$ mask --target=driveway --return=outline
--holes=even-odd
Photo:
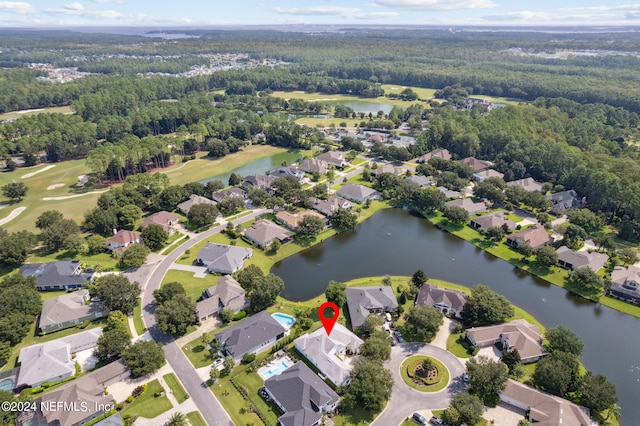
[[[186,265],[174,263],[169,267],[172,269],[184,271],[189,272],[193,272],[195,278],[205,278],[208,274],[206,266]]]
[[[394,383],[392,395],[385,409],[372,424],[379,426],[397,425],[417,411],[425,410],[440,409],[448,407],[453,396],[466,388],[461,378],[465,371],[463,363],[452,354],[445,350],[435,346],[423,343],[405,343],[392,347],[391,358],[384,366],[392,372]],[[433,393],[420,392],[409,387],[402,379],[400,375],[400,367],[403,361],[413,355],[427,355],[435,358],[442,362],[449,370],[450,380],[448,387],[441,391]]]

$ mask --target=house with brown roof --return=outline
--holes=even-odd
[[[640,267],[634,266],[630,266],[627,268],[620,266],[616,266],[612,272],[611,277],[612,283],[608,290],[609,295],[636,304],[640,304]]]
[[[140,225],[140,228],[143,229],[147,226],[151,224],[156,224],[161,226],[167,233],[172,234],[175,232],[173,225],[177,224],[179,220],[179,216],[169,212],[165,211],[160,211],[149,216],[144,219]]]
[[[131,244],[141,244],[143,243],[140,232],[125,230],[118,230],[112,237],[107,240],[106,245],[107,250],[111,251],[121,249],[119,250],[123,250]]]
[[[380,176],[381,174],[388,173],[395,175],[399,175],[403,174],[403,173],[402,169],[394,167],[393,165],[389,164],[385,164],[383,165],[371,170],[371,176],[376,177]]]
[[[221,201],[227,197],[237,197],[243,200],[247,200],[247,195],[245,190],[241,188],[232,188],[216,192],[212,194],[212,199],[217,202]]]
[[[463,198],[461,199],[457,199],[449,201],[444,204],[445,208],[448,207],[460,207],[467,211],[469,215],[473,215],[485,212],[488,208],[484,202],[475,202],[469,198]]]
[[[361,185],[349,183],[344,184],[336,193],[339,196],[350,200],[359,203],[364,203],[368,199],[372,200],[377,198],[380,194],[375,190],[371,188]]]
[[[506,226],[507,230],[514,230],[516,227],[516,223],[513,221],[505,218],[504,212],[500,211],[496,211],[479,217],[472,218],[469,225],[475,229],[479,229],[486,230],[491,227],[502,227]]]
[[[544,246],[553,242],[553,238],[549,235],[542,225],[535,225],[535,226],[512,234],[507,237],[507,243],[513,247],[519,247],[523,245],[528,245],[534,249]]]
[[[487,169],[493,165],[493,163],[489,161],[476,159],[475,157],[468,157],[458,161],[461,163],[468,165],[473,169],[474,173]]]
[[[280,226],[266,219],[258,220],[249,228],[244,231],[243,235],[247,240],[261,248],[269,246],[274,240],[278,239],[282,243],[290,242],[293,234]]]
[[[47,300],[43,303],[38,325],[39,330],[43,333],[49,332],[72,326],[88,320],[89,321],[108,316],[109,310],[99,302],[90,301],[89,291],[82,289]]]
[[[434,307],[440,311],[443,315],[457,318],[461,318],[461,312],[469,297],[469,296],[458,291],[447,289],[442,289],[434,285],[424,284],[420,289],[415,304],[417,306],[429,306]]]
[[[197,302],[196,307],[196,315],[199,323],[218,314],[222,309],[231,309],[236,313],[249,305],[249,299],[245,296],[245,291],[235,279],[229,275],[225,275],[219,279],[216,285],[208,288],[203,293],[201,301]]]
[[[245,177],[241,187],[248,189],[249,187],[253,187],[263,189],[272,192],[271,186],[276,178],[262,174],[255,174]]]
[[[439,158],[445,160],[451,160],[452,157],[450,153],[447,149],[436,149],[424,155],[417,158],[417,162],[420,163],[424,163],[428,162],[431,158]]]
[[[500,179],[504,178],[504,174],[500,172],[496,171],[492,169],[487,169],[489,170],[483,170],[473,174],[474,181],[481,182],[488,178],[493,177],[500,178]]]
[[[352,202],[336,195],[332,195],[326,200],[324,200],[312,197],[309,200],[311,204],[311,208],[319,212],[328,217],[332,215],[334,211],[341,208],[346,209],[350,209],[354,207]]]
[[[317,172],[321,174],[325,174],[327,172],[329,164],[327,162],[317,158],[309,159],[303,161],[298,165],[298,169],[308,173],[312,173]]]
[[[343,152],[335,151],[329,151],[319,155],[315,158],[322,161],[326,162],[328,165],[332,165],[339,168],[344,168],[349,163],[345,159]]]
[[[199,204],[203,204],[216,205],[216,202],[207,198],[198,195],[192,194],[189,199],[181,203],[177,206],[180,211],[186,215],[188,213],[192,206]]]
[[[536,191],[543,192],[543,184],[536,181],[532,177],[526,178],[505,183],[508,186],[519,186],[530,192]]]
[[[537,361],[537,360],[548,353],[543,346],[543,337],[538,327],[529,323],[523,319],[519,319],[511,322],[495,325],[483,327],[474,327],[466,330],[466,338],[473,346],[480,347],[487,347],[500,342],[504,351],[518,350],[523,363],[529,363]]]
[[[275,214],[275,220],[294,232],[297,231],[299,224],[301,223],[305,216],[314,216],[319,218],[326,224],[327,220],[324,216],[317,212],[312,210],[304,210],[293,213],[285,210],[282,210]]]
[[[527,412],[530,423],[539,426],[594,426],[598,424],[590,419],[590,413],[588,409],[557,396],[546,393],[511,379],[508,379],[505,388],[500,394],[501,401]]]
[[[608,256],[604,253],[583,251],[571,251],[567,246],[562,246],[556,250],[558,257],[558,262],[561,267],[571,270],[586,267],[596,272],[605,266],[608,260]]]

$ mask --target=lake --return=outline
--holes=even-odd
[[[586,346],[583,361],[586,368],[605,375],[616,385],[623,417],[620,424],[630,426],[638,424],[640,417],[640,405],[636,402],[640,391],[640,319],[583,299],[533,276],[455,236],[439,230],[429,222],[399,209],[388,209],[378,212],[358,226],[356,231],[340,234],[278,263],[271,270],[285,280],[284,298],[295,301],[305,300],[323,293],[329,280],[346,281],[360,277],[385,275],[410,275],[418,269],[423,269],[428,276],[461,284],[470,287],[480,283],[487,285],[533,315],[547,328],[562,324],[578,334]]]
[[[352,109],[356,112],[376,115],[378,111],[382,110],[386,115],[390,112],[394,106],[390,104],[370,102],[365,100],[342,100],[340,101],[322,101],[322,102],[333,106],[338,105],[343,105]]]
[[[301,158],[301,154],[296,152],[284,152],[265,157],[260,158],[245,164],[230,171],[230,172],[214,176],[200,181],[201,183],[205,184],[209,181],[215,180],[219,180],[223,182],[225,186],[228,185],[229,176],[233,173],[242,175],[244,177],[251,175],[260,173],[263,174],[269,170],[279,166],[284,162],[291,164]]]

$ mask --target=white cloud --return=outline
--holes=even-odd
[[[14,13],[19,14],[30,14],[36,11],[35,10],[32,5],[26,2],[12,2],[0,1],[0,10]]]
[[[122,3],[122,0],[92,0],[96,3],[104,4],[107,3]]]
[[[494,1],[490,0],[375,0],[374,4],[387,7],[411,9],[418,10],[450,10],[491,8],[498,6]]]
[[[481,18],[485,20],[496,21],[523,20],[548,20],[552,19],[552,15],[548,13],[544,12],[520,11],[515,12],[510,12],[498,14],[484,16]]]
[[[481,18],[485,21],[497,21],[501,22],[512,21],[525,21],[525,23],[566,23],[570,22],[575,23],[589,23],[618,22],[625,19],[622,15],[610,14],[591,14],[587,13],[577,14],[567,14],[563,15],[555,13],[526,11],[518,11],[484,16]]]
[[[335,16],[347,19],[383,19],[398,16],[398,12],[366,12],[358,8],[335,6],[325,6],[317,6],[302,8],[285,8],[277,7],[272,9],[275,13],[297,16]]]
[[[569,11],[621,11],[636,10],[640,10],[640,4],[624,4],[626,5],[604,6],[585,6],[575,7],[561,8],[558,10]]]
[[[84,9],[83,5],[77,2],[73,2],[75,3],[72,3],[65,5],[65,9],[76,11],[83,11]]]

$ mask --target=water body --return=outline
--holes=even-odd
[[[338,235],[280,262],[271,270],[285,280],[284,297],[296,301],[305,300],[323,293],[329,280],[345,281],[360,277],[383,275],[410,275],[420,267],[431,277],[445,280],[471,287],[479,283],[487,285],[533,315],[548,328],[562,324],[578,334],[586,346],[583,361],[587,369],[606,375],[616,386],[622,411],[621,425],[632,426],[640,423],[640,405],[636,402],[640,391],[640,341],[639,336],[640,320],[573,295],[563,289],[547,283],[517,268],[450,234],[439,230],[428,221],[411,215],[401,209],[381,210],[358,226],[356,231]]]
[[[264,173],[269,170],[281,165],[284,162],[292,164],[302,157],[298,152],[283,152],[266,157],[260,158],[245,164],[244,165],[234,169],[227,173],[214,176],[200,181],[201,183],[205,184],[209,181],[214,180],[220,180],[226,185],[228,184],[229,176],[233,173],[239,174],[245,177],[253,174]]]
[[[343,105],[347,107],[352,108],[355,112],[368,114],[371,113],[376,115],[378,111],[382,110],[386,115],[390,112],[395,105],[370,102],[363,100],[342,100],[340,101],[321,101],[324,103],[335,106],[336,105]]]

